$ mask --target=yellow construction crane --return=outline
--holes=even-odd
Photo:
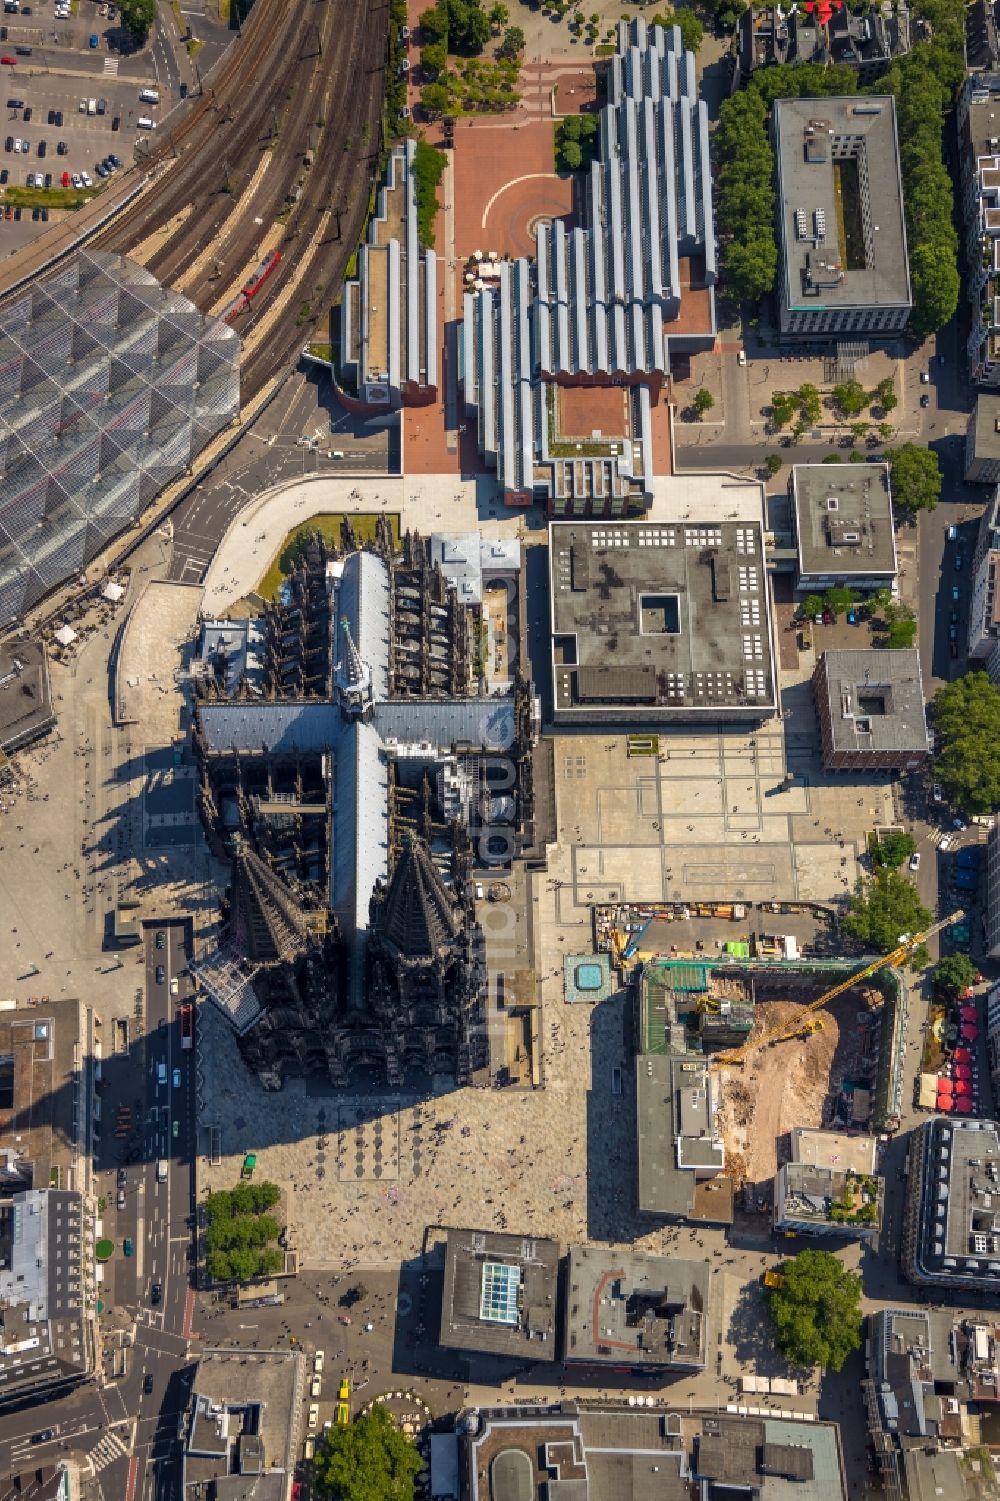
[[[902,941],[896,949],[868,964],[845,980],[826,991],[816,1000],[803,1007],[796,1020],[789,1025],[781,1026],[755,1040],[753,1046],[771,1045],[798,1037],[806,1037],[819,1028],[805,1021],[809,1014],[827,1006],[835,998],[885,967],[897,964],[904,960],[917,948],[938,933],[964,918],[965,912],[960,909],[921,932],[912,935]],[[748,1041],[736,1050],[715,1055],[709,1067],[742,1066],[744,1054],[750,1044]]]

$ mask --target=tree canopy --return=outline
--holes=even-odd
[[[210,1277],[218,1281],[245,1281],[280,1270],[284,1263],[283,1253],[269,1243],[279,1238],[281,1227],[277,1219],[265,1212],[280,1201],[280,1190],[276,1184],[263,1181],[256,1183],[241,1183],[231,1190],[221,1190],[208,1194],[203,1205],[207,1226],[205,1236],[206,1268]]]
[[[347,1426],[335,1426],[327,1429],[315,1455],[313,1474],[317,1494],[326,1501],[413,1501],[414,1479],[421,1466],[420,1456],[414,1445],[398,1430],[387,1408],[376,1402],[368,1412],[359,1416]]]
[[[873,862],[877,867],[897,869],[916,852],[916,844],[911,834],[903,831],[899,831],[888,834],[872,843],[871,852]]]
[[[859,878],[842,925],[844,930],[867,949],[881,953],[887,953],[897,947],[902,935],[924,929],[931,922],[931,914],[921,903],[915,886],[896,869],[881,867],[872,876]]]
[[[966,814],[989,814],[1000,808],[1000,691],[983,672],[971,672],[957,678],[940,689],[935,697],[933,711],[939,746],[935,772],[950,800]]]
[[[894,509],[912,514],[922,510],[933,510],[940,496],[942,480],[938,456],[934,451],[911,443],[907,443],[889,453],[891,489]]]
[[[156,0],[119,0],[119,12],[123,26],[138,43],[143,43],[157,16],[157,7]]]
[[[780,1267],[784,1285],[769,1290],[768,1302],[779,1348],[788,1359],[798,1366],[819,1366],[839,1372],[847,1357],[861,1345],[861,1279],[857,1274],[847,1271],[831,1252],[811,1249],[802,1252]]]
[[[954,999],[975,983],[978,971],[973,961],[965,954],[956,952],[944,956],[934,968],[931,978],[935,989]]]

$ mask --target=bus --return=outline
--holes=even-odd
[[[194,1040],[194,1013],[192,1004],[186,1003],[180,1007],[180,1018],[181,1046],[182,1050],[192,1050]]]

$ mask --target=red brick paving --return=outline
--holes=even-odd
[[[569,75],[560,75],[555,84],[554,109],[557,116],[593,111],[597,106],[598,94],[595,74],[592,67]]]
[[[626,389],[620,386],[557,387],[558,407],[558,431],[561,438],[590,438],[594,432],[600,432],[605,438],[630,437],[629,404]]]
[[[668,394],[667,385],[663,386],[659,403],[652,408],[651,417],[651,426],[654,450],[653,473],[658,476],[667,476],[673,473],[669,418]]]
[[[553,126],[551,121],[537,120],[504,129],[462,124],[456,125],[454,165],[455,219],[455,254],[463,259],[478,249],[513,256],[532,254],[534,241],[529,229],[538,217],[572,217],[573,203],[573,179],[555,174]]]

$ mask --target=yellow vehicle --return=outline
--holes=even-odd
[[[336,1426],[347,1426],[350,1422],[350,1410],[349,1406],[350,1390],[349,1380],[346,1376],[341,1379],[338,1395],[335,1418]]]
[[[779,1272],[772,1270],[768,1270],[764,1272],[762,1280],[765,1287],[770,1288],[780,1288],[784,1286],[785,1282],[784,1276]]]

